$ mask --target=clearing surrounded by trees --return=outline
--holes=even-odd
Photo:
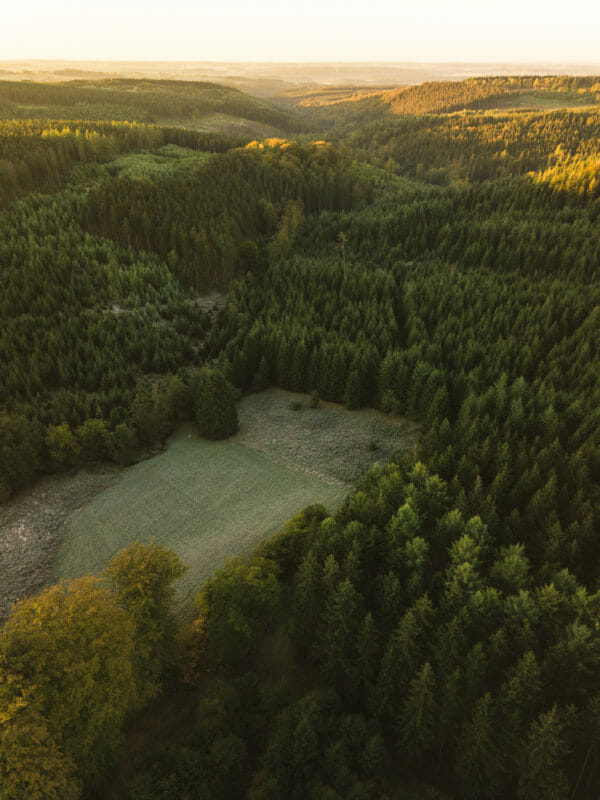
[[[82,479],[86,471],[44,480],[44,492],[27,491],[10,504],[10,515],[0,522],[0,531],[7,549],[12,541],[13,554],[6,552],[0,576],[0,613],[6,614],[15,598],[38,588],[44,575],[50,582],[103,570],[111,556],[136,539],[147,542],[154,538],[157,543],[174,549],[189,569],[178,583],[177,596],[180,612],[189,612],[193,596],[199,585],[230,557],[249,554],[260,540],[270,536],[306,504],[321,503],[333,511],[338,507],[356,478],[376,460],[386,460],[393,452],[413,445],[416,439],[417,424],[366,411],[350,412],[328,402],[311,409],[305,396],[283,392],[268,392],[247,396],[239,403],[240,433],[224,442],[202,440],[189,424],[169,439],[165,452],[120,471],[114,468],[108,476]],[[52,536],[47,534],[48,502],[57,491],[64,506],[64,495],[74,495],[67,512],[54,522]],[[10,563],[20,564],[18,573],[8,574]],[[5,536],[9,529],[20,535]]]

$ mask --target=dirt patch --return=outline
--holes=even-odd
[[[122,468],[105,466],[89,469],[82,469],[57,476],[48,476],[39,481],[34,487],[23,492],[0,508],[0,620],[6,618],[12,605],[16,600],[39,591],[50,577],[55,554],[63,525],[72,512],[88,503],[93,497],[115,483],[122,472]]]
[[[194,302],[198,306],[207,313],[211,313],[216,312],[225,307],[227,300],[227,295],[221,292],[213,291],[212,292],[198,296]]]

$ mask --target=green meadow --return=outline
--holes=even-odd
[[[273,533],[301,508],[311,503],[322,503],[329,507],[338,506],[346,492],[338,485],[330,485],[315,477],[294,472],[256,451],[233,442],[209,442],[184,429],[171,439],[164,453],[137,464],[124,472],[118,483],[97,496],[71,516],[64,529],[54,565],[53,580],[76,577],[88,572],[100,572],[115,553],[137,539],[148,542],[153,538],[160,544],[174,549],[189,569],[176,590],[179,609],[188,609],[198,586],[228,558],[249,553],[261,539]]]

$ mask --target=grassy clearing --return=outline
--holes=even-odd
[[[245,396],[239,404],[240,431],[235,440],[240,444],[257,450],[290,469],[317,477],[328,484],[349,487],[376,461],[386,461],[397,451],[408,449],[416,443],[419,425],[405,418],[386,415],[371,409],[348,412],[341,405],[321,401],[316,409],[311,408],[309,396],[276,390]]]
[[[88,478],[85,470],[45,480],[13,502],[0,522],[0,540],[10,551],[0,552],[0,587],[5,588],[5,612],[15,598],[37,590],[43,581],[51,582],[103,570],[111,556],[136,539],[156,541],[175,550],[189,569],[176,590],[179,614],[188,616],[197,587],[231,556],[250,553],[259,541],[279,530],[286,521],[308,504],[321,503],[333,511],[340,505],[354,481],[374,463],[414,444],[419,426],[407,420],[390,418],[371,410],[349,412],[329,402],[310,409],[308,397],[274,390],[245,397],[239,404],[240,432],[227,442],[209,442],[198,437],[191,426],[183,428],[169,441],[165,452],[125,469],[108,471]]]
[[[597,106],[600,101],[600,97],[597,93],[589,92],[538,90],[518,92],[514,97],[509,97],[498,104],[503,111],[516,110],[554,110],[566,108],[580,108],[590,106]]]
[[[184,124],[186,128],[203,132],[214,133],[246,135],[253,138],[260,139],[281,135],[281,129],[272,125],[238,116],[216,112],[198,116]],[[181,124],[174,121],[172,124]]]
[[[152,154],[147,152],[122,155],[108,164],[107,168],[112,173],[116,173],[123,177],[140,177],[153,178],[168,177],[178,173],[184,173],[191,168],[195,168],[205,163],[213,157],[212,153],[197,152],[171,144],[162,147]]]
[[[153,537],[160,544],[173,548],[190,569],[178,585],[177,600],[180,609],[188,610],[197,587],[228,558],[250,552],[262,538],[275,532],[286,520],[303,507],[316,501],[335,507],[342,499],[346,491],[338,486],[328,485],[313,476],[301,475],[278,464],[258,452],[231,442],[217,443],[203,440],[184,429],[172,438],[165,453],[140,463],[124,472],[119,482],[73,514],[64,528],[54,565],[53,580],[75,577],[85,573],[102,571],[112,555],[134,540],[150,541]]]

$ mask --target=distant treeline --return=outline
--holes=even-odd
[[[600,77],[596,76],[583,77],[565,76],[511,76],[503,77],[471,78],[458,82],[427,82],[423,84],[383,93],[382,100],[395,115],[410,115],[447,113],[464,109],[483,109],[495,107],[524,90],[540,90],[556,92],[585,92],[593,103],[600,95]]]
[[[591,105],[600,103],[600,76],[564,76],[510,76],[471,78],[460,81],[434,81],[392,90],[372,91],[357,91],[353,97],[330,97],[329,93],[308,98],[300,103],[301,107],[310,108],[317,119],[322,119],[339,124],[350,124],[359,125],[369,119],[373,120],[385,116],[410,116],[428,114],[448,114],[463,110],[484,110],[514,105],[522,95],[532,95],[537,98],[562,96],[566,105],[568,101]]]

